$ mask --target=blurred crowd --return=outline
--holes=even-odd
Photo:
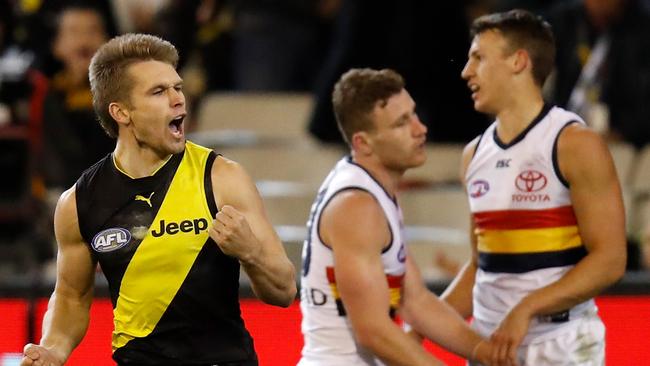
[[[90,59],[99,46],[112,36],[129,32],[144,32],[158,35],[176,44],[181,56],[179,67],[193,112],[204,94],[217,91],[266,92],[306,92],[314,94],[315,106],[307,128],[320,142],[341,143],[333,116],[330,96],[333,84],[344,71],[352,67],[393,68],[403,75],[415,101],[420,118],[427,124],[431,143],[466,143],[483,131],[490,121],[473,110],[466,85],[460,77],[469,46],[468,24],[473,18],[488,12],[519,7],[537,12],[553,25],[558,46],[556,70],[544,89],[548,101],[580,113],[590,125],[612,141],[624,141],[639,149],[650,142],[650,113],[646,105],[650,100],[650,0],[475,0],[434,2],[423,0],[191,0],[0,0],[0,167],[4,175],[0,185],[0,257],[12,270],[38,267],[55,256],[51,225],[52,208],[60,192],[72,185],[83,170],[112,150],[115,142],[103,132],[94,115],[87,74]],[[629,268],[650,267],[650,251],[641,251]],[[648,242],[640,248],[650,248],[650,225],[643,240]]]

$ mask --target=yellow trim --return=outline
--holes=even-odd
[[[196,258],[208,239],[208,228],[212,220],[206,200],[204,182],[205,165],[210,150],[188,143],[183,159],[176,172],[162,204],[147,233],[134,254],[125,272],[121,283],[119,296],[114,311],[114,329],[112,342],[113,350],[124,346],[132,339],[147,336],[152,332],[185,280]],[[197,233],[193,230],[177,231],[173,234],[166,234],[156,237],[150,232],[160,230],[161,220],[167,224],[198,220],[206,220],[206,229]]]
[[[334,283],[330,283],[330,288],[332,292],[332,296],[336,299],[340,299],[340,296],[338,292],[337,285]]]
[[[123,169],[120,166],[116,158],[114,152],[112,155],[111,153],[113,163],[116,169],[126,176],[131,179],[136,179],[136,178],[132,176]],[[168,155],[170,156],[165,159],[149,176],[153,176],[154,175],[163,167],[164,167],[167,162],[171,159],[173,155]]]
[[[477,229],[478,249],[480,252],[491,253],[531,253],[559,251],[581,246],[582,242],[577,226],[569,226],[565,227],[536,229],[504,230],[486,230],[482,231]]]
[[[389,291],[389,298],[390,298],[389,302],[391,306],[392,307],[397,309],[399,307],[401,299],[401,288],[390,288]]]

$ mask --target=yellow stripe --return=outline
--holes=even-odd
[[[132,179],[136,179],[124,170],[121,167],[118,163],[117,158],[116,160],[115,154],[112,154],[113,162],[115,168],[123,174]],[[157,172],[163,167],[164,167],[166,163],[170,160],[173,155],[169,155],[164,162],[163,162],[148,176],[153,176]]]
[[[581,246],[582,242],[577,226],[569,226],[565,227],[536,229],[504,230],[477,230],[478,248],[479,252],[492,253],[530,253],[558,251]]]
[[[150,234],[152,230],[159,230],[161,220],[178,223],[188,220],[205,219],[211,225],[211,215],[205,198],[204,179],[205,166],[209,150],[190,143],[188,143],[181,163],[170,185],[169,189],[148,233],[141,243],[129,264],[122,279],[119,296],[114,311],[114,329],[112,342],[113,350],[124,346],[132,339],[146,336],[151,333],[181,286],[196,258],[208,238],[208,230],[203,230],[196,235],[194,231],[186,232],[180,231],[172,235],[166,234],[156,238]]]
[[[390,288],[389,291],[390,299],[390,303],[391,307],[396,309],[399,308],[401,297],[401,288]]]
[[[332,296],[336,299],[340,299],[340,296],[338,292],[337,285],[333,283],[330,283],[330,288],[332,292]]]

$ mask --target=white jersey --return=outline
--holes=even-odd
[[[481,137],[466,173],[466,181],[470,208],[476,228],[479,260],[473,295],[474,317],[484,325],[496,326],[513,306],[529,293],[558,280],[587,254],[580,236],[567,182],[559,171],[557,159],[557,139],[563,128],[572,123],[584,123],[578,115],[556,107],[544,106],[539,116],[516,138],[509,144],[501,143],[496,132],[497,121],[490,126]],[[540,335],[549,335],[561,325],[596,309],[592,299],[569,310],[543,318],[533,320],[523,344]],[[494,328],[480,330],[489,334]]]
[[[349,156],[340,160],[325,180],[312,207],[308,224],[308,238],[303,245],[301,287],[302,331],[305,343],[302,352],[301,366],[330,365],[384,365],[381,361],[356,343],[350,323],[338,292],[334,270],[334,259],[331,247],[320,238],[319,231],[319,224],[322,211],[334,196],[342,191],[354,189],[366,191],[374,197],[383,209],[391,232],[391,241],[383,250],[381,256],[390,291],[390,302],[392,315],[396,311],[400,300],[402,283],[405,272],[405,251],[401,210],[397,203],[365,169],[353,162]]]

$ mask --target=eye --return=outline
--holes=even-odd
[[[157,89],[153,91],[153,94],[156,95],[161,95],[163,93],[163,89]]]
[[[183,89],[182,85],[178,85],[174,87],[175,90],[180,92],[180,91],[184,90]]]

